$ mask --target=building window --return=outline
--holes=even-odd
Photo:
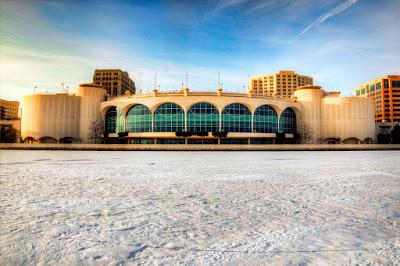
[[[216,139],[188,139],[188,144],[218,144],[218,140]]]
[[[152,117],[149,108],[143,105],[136,105],[132,107],[131,107],[127,113],[126,118],[126,131],[129,132],[151,132]]]
[[[226,138],[222,138],[221,140],[221,144],[239,144],[243,145],[248,144],[248,139],[238,139]]]
[[[157,144],[185,144],[185,139],[158,139],[157,142]]]
[[[279,132],[282,133],[296,133],[297,125],[296,116],[294,111],[290,108],[286,108],[282,113],[280,117],[279,124]]]
[[[277,132],[278,122],[277,115],[274,109],[271,107],[267,105],[262,105],[256,109],[253,119],[253,131],[259,133],[275,133]]]
[[[392,83],[392,87],[395,88],[400,88],[400,79],[399,81],[393,80]]]
[[[112,107],[108,109],[105,116],[105,133],[116,133],[117,125],[117,109],[116,107]]]
[[[233,103],[225,107],[222,113],[222,131],[227,132],[251,132],[251,113],[247,107],[242,104],[237,103]]]
[[[384,88],[388,88],[389,87],[388,83],[389,85],[388,80],[389,79],[385,79],[383,80],[384,82]]]
[[[381,83],[382,82],[379,82],[375,84],[376,88],[374,89],[379,90],[382,88]]]
[[[185,117],[183,109],[178,105],[174,103],[167,103],[160,105],[157,109],[154,114],[154,132],[183,132],[185,123]]]
[[[201,102],[203,103],[198,103],[193,105],[189,110],[187,116],[187,130],[191,132],[212,132],[219,131],[219,113],[216,107],[208,103]]]
[[[374,92],[375,90],[375,84],[371,85],[369,88],[369,92]]]

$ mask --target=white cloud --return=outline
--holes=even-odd
[[[249,0],[221,0],[212,9],[203,16],[204,19],[206,20],[210,18],[218,15],[218,13],[225,9],[233,7],[241,4]]]
[[[346,0],[346,1],[342,3],[334,8],[330,10],[316,19],[313,23],[306,27],[300,34],[300,36],[304,34],[312,28],[318,26],[323,23],[329,18],[337,15],[341,13],[359,1],[357,0]]]

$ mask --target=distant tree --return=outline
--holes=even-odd
[[[312,128],[309,124],[305,123],[303,123],[299,125],[297,131],[300,137],[301,144],[302,143],[308,143],[312,140],[313,136],[314,133]]]
[[[398,124],[394,126],[391,132],[391,136],[392,144],[400,144],[400,127]]]
[[[93,121],[90,127],[89,132],[87,138],[93,143],[97,143],[95,144],[101,143],[101,135],[103,134],[103,130],[104,126],[103,125],[103,121],[99,118],[98,118],[94,121]]]
[[[17,141],[18,135],[19,132],[10,125],[1,125],[0,132],[0,142],[5,143],[14,143]]]

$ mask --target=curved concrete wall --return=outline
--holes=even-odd
[[[312,133],[310,142],[314,142],[321,137],[321,97],[323,96],[323,92],[319,86],[308,86],[306,87],[300,87],[299,89],[295,90],[294,95],[297,99],[302,105],[303,109],[302,116],[302,120],[303,124],[299,124],[298,127],[309,127]]]
[[[374,139],[375,135],[374,110],[374,105],[371,99],[359,97],[326,97],[322,99],[323,104],[322,107],[322,136],[324,139],[331,138],[340,138],[342,141],[349,138],[356,138],[362,141],[367,138]]]
[[[44,137],[51,137],[60,140],[61,138],[68,137],[79,138],[80,136],[79,128],[80,114],[80,97],[68,94],[37,94],[23,97],[22,105],[21,130],[22,139],[28,137],[32,137],[37,140],[38,140]]]
[[[76,91],[76,95],[81,98],[80,109],[81,114],[80,119],[80,136],[83,143],[90,143],[94,141],[88,138],[91,128],[93,124],[97,119],[101,119],[100,114],[100,104],[104,99],[106,92],[101,86],[90,84],[83,84],[79,85]]]

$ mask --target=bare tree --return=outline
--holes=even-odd
[[[308,124],[307,123],[304,123],[300,124],[297,130],[300,137],[301,143],[305,144],[309,143],[312,139],[314,134],[312,127]]]
[[[94,121],[93,121],[90,127],[88,135],[88,139],[93,143],[97,143],[95,144],[101,143],[101,136],[103,133],[103,121],[99,118],[98,118]]]

